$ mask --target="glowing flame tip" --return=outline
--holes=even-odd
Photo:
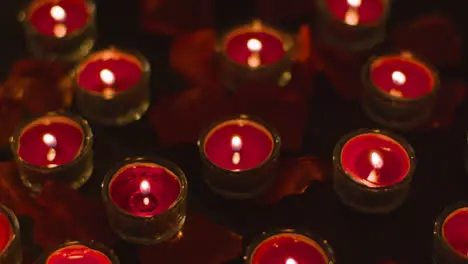
[[[61,22],[65,20],[66,18],[66,12],[61,6],[55,5],[50,10],[50,14],[52,18],[56,21]]]

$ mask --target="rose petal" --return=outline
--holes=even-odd
[[[19,60],[13,67],[12,73],[5,83],[2,89],[2,96],[8,98],[21,102],[31,113],[36,115],[67,108],[71,105],[73,96],[72,84],[67,74],[69,69],[67,66],[56,63],[33,60]]]
[[[283,22],[292,20],[296,20],[299,18],[307,18],[313,13],[314,7],[314,1],[306,0],[294,0],[290,1],[278,0],[256,0],[258,12],[260,18],[269,22]]]
[[[393,32],[393,37],[396,48],[403,50],[410,50],[422,56],[437,67],[444,67],[458,64],[461,59],[461,42],[459,34],[454,27],[450,19],[441,15],[429,15],[431,16],[426,16],[408,25],[405,25]]]
[[[149,114],[150,123],[157,132],[161,142],[166,145],[185,143],[192,143],[196,142],[202,130],[206,128],[212,122],[224,116],[232,115],[232,102],[227,97],[226,91],[219,86],[215,87],[196,87],[186,90],[174,95],[167,95],[159,96],[157,100],[150,109]]]
[[[462,103],[466,95],[466,91],[467,87],[466,83],[458,81],[453,81],[451,82],[446,82],[441,86],[441,90],[439,91],[436,103],[436,109],[434,115],[428,128],[444,128],[448,127],[452,124],[454,117],[455,111],[458,105]]]
[[[156,33],[160,33],[172,35],[211,26],[213,19],[213,0],[141,0],[142,20],[142,28],[147,31]]]
[[[196,264],[216,264],[223,263],[240,255],[242,250],[242,238],[238,235],[227,229],[219,225],[213,223],[201,216],[191,213],[189,213],[181,235],[170,241],[152,246],[145,247],[141,247],[139,251],[140,260],[142,264],[152,264],[156,258],[160,263],[171,264],[187,263]]]
[[[0,98],[0,125],[1,123],[0,130],[0,148],[7,147],[9,140],[10,135],[13,133],[16,128],[20,123],[23,117],[23,109],[22,105],[14,101],[8,99],[4,99]]]
[[[17,169],[15,162],[0,162],[0,189],[2,190],[0,193],[0,203],[5,205],[18,214],[32,214],[34,211],[35,203],[34,199],[30,197],[28,191],[21,182]]]
[[[192,82],[199,84],[204,84],[208,80],[212,80],[214,76],[213,63],[215,40],[216,36],[214,30],[202,30],[194,33],[184,35],[178,38],[173,42],[170,57],[171,66],[179,73]]]
[[[58,235],[60,240],[65,236],[73,239],[92,240],[96,240],[108,245],[115,243],[115,238],[113,233],[108,224],[104,207],[100,200],[93,200],[85,198],[76,190],[72,189],[68,186],[50,181],[44,187],[37,199],[38,203],[48,209],[50,213],[50,217],[57,221],[61,222],[64,228],[63,233],[54,233],[54,235]]]
[[[323,182],[330,178],[331,166],[313,157],[302,157],[298,159],[285,159],[281,160],[280,169],[280,173],[275,183],[265,196],[256,201],[262,204],[273,204],[279,202],[286,196],[297,195],[304,193],[312,182],[317,181]]]

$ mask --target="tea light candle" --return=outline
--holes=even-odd
[[[153,244],[171,238],[181,230],[186,218],[186,206],[187,184],[184,173],[173,163],[161,159],[133,158],[125,161],[109,172],[102,185],[102,193],[111,225],[116,232],[125,240],[141,244]]]
[[[22,252],[20,239],[20,235],[19,224],[15,214],[9,209],[3,205],[0,205],[0,263],[22,264]]]
[[[335,262],[333,251],[327,241],[313,235],[306,233],[287,229],[289,230],[282,230],[269,233],[265,233],[256,241],[247,247],[247,254],[244,258],[245,264],[334,264]]]
[[[149,82],[150,68],[149,64],[145,58],[138,54],[133,54],[119,50],[115,48],[109,48],[109,49],[97,52],[91,55],[85,60],[80,63],[75,71],[75,83],[77,87],[77,106],[81,113],[91,121],[107,125],[124,125],[134,121],[140,119],[149,107]]]
[[[324,40],[336,45],[343,47],[354,49],[368,49],[372,47],[377,43],[383,40],[385,34],[385,30],[389,9],[389,0],[317,0],[318,13],[316,26]]]
[[[443,263],[458,264],[464,264],[468,263],[468,205],[461,203],[447,209],[440,215],[435,224],[434,235],[434,244],[433,255],[435,263],[445,264]]]
[[[426,123],[430,118],[433,112],[439,83],[438,75],[434,69],[428,64],[419,59],[413,54],[409,52],[402,52],[400,53],[387,55],[371,58],[369,62],[363,67],[363,80],[365,87],[365,91],[363,99],[363,107],[367,115],[375,121],[383,125],[396,129],[412,129]]]
[[[291,55],[294,43],[292,37],[288,34],[272,27],[265,25],[261,21],[255,20],[250,24],[239,26],[230,31],[221,37],[217,45],[217,49],[220,55],[219,61],[221,68],[220,72],[222,78],[226,85],[230,86],[235,85],[239,82],[254,80],[261,78],[280,78],[282,74],[289,71],[291,60]]]
[[[96,242],[84,242],[74,241],[72,242],[68,242],[55,248],[51,251],[44,255],[39,259],[38,264],[118,264],[120,263],[118,258],[113,251],[109,249],[103,245]]]
[[[412,175],[415,168],[415,159],[414,152],[409,144],[402,139],[394,135],[378,130],[371,130],[363,129],[345,136],[336,145],[333,158],[335,170],[334,171],[334,189],[343,202],[347,205],[359,211],[374,213],[385,213],[394,210],[400,206],[406,198],[409,191]]]
[[[33,0],[26,10],[20,14],[20,19],[23,23],[32,50],[34,54],[40,57],[48,57],[71,60],[76,60],[87,55],[94,45],[95,37],[95,7],[92,2],[84,0]]]
[[[275,167],[279,156],[280,142],[280,137],[276,131],[261,121],[245,115],[241,115],[236,117],[224,119],[210,126],[201,136],[198,143],[201,158],[204,163],[204,179],[213,191],[221,195],[231,198],[250,198],[263,192],[275,178]]]
[[[40,191],[44,183],[49,180],[52,180],[67,184],[74,188],[78,188],[86,182],[91,175],[93,170],[92,151],[92,134],[91,129],[85,120],[75,116],[63,113],[49,113],[43,116],[35,118],[25,124],[18,129],[12,137],[10,141],[12,150],[22,179],[25,185],[34,191]]]

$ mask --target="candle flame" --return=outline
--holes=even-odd
[[[238,165],[240,162],[240,153],[238,152],[234,152],[232,157],[232,161],[234,165]]]
[[[44,134],[42,139],[45,144],[49,147],[52,148],[56,147],[57,143],[56,137],[49,133],[45,133],[47,134]]]
[[[399,71],[394,71],[392,74],[392,80],[395,84],[400,86],[405,84],[406,82],[406,75]]]
[[[359,8],[362,4],[362,0],[347,0],[347,3],[350,7],[355,8]]]
[[[50,148],[48,151],[46,156],[47,160],[47,161],[51,162],[55,160],[56,156],[56,154],[57,154],[55,149],[54,148]]]
[[[262,48],[262,44],[260,40],[256,39],[249,39],[247,43],[247,45],[248,49],[252,52],[259,52]]]
[[[359,24],[359,14],[357,10],[353,8],[346,10],[344,22],[349,25],[354,26]]]
[[[109,86],[112,86],[115,82],[115,76],[112,71],[111,71],[107,69],[104,69],[100,71],[100,78],[103,83]]]
[[[63,24],[55,24],[53,30],[54,36],[56,36],[58,38],[62,38],[66,36],[67,32],[67,27]]]
[[[231,139],[231,146],[233,151],[237,152],[241,150],[242,148],[242,140],[240,136],[236,135],[234,135]]]
[[[373,151],[372,153],[371,151],[370,159],[372,166],[376,169],[381,169],[383,167],[384,163],[382,158],[380,154],[378,153]]]
[[[146,196],[143,200],[143,204],[146,206],[148,206],[150,203],[150,199],[147,197]]]
[[[298,264],[298,262],[292,258],[288,258],[285,263],[286,264]]]
[[[61,6],[55,5],[50,10],[50,14],[53,19],[58,22],[63,22],[66,18],[66,12]]]
[[[151,188],[150,183],[146,180],[142,180],[139,187],[140,188],[140,192],[145,195],[149,194],[151,190]]]

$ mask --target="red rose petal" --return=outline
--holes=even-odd
[[[415,52],[426,59],[437,67],[444,67],[452,65],[456,65],[460,62],[461,56],[461,42],[459,34],[455,29],[450,19],[441,15],[432,15],[430,16],[426,16],[408,25],[404,25],[400,28],[394,31],[393,36],[396,48],[403,50],[409,50]]]
[[[273,204],[279,202],[286,196],[297,195],[304,193],[312,182],[317,181],[323,182],[330,178],[331,172],[331,166],[313,157],[304,157],[297,159],[285,159],[281,160],[280,169],[280,173],[275,183],[266,195],[255,201],[262,204]]]
[[[109,246],[116,241],[113,233],[108,224],[104,207],[100,200],[93,200],[85,198],[76,190],[74,190],[65,185],[52,182],[48,182],[44,187],[37,199],[38,203],[48,209],[50,213],[50,218],[60,222],[66,231],[65,234],[59,233],[54,234],[62,238],[64,235],[72,239],[93,240],[97,240]]]
[[[6,147],[8,146],[9,138],[20,123],[23,117],[23,109],[22,105],[16,102],[9,99],[4,99],[0,98],[0,148]]]
[[[219,225],[213,223],[201,216],[195,214],[189,213],[181,235],[170,241],[147,247],[141,247],[139,253],[141,264],[153,264],[156,259],[159,263],[170,264],[178,264],[182,263],[199,264],[217,264],[222,263],[240,256],[242,249],[242,238],[238,235],[227,229]]]
[[[160,33],[172,35],[195,30],[202,28],[209,27],[213,24],[213,0],[140,0],[142,13],[142,28],[149,32]]]

